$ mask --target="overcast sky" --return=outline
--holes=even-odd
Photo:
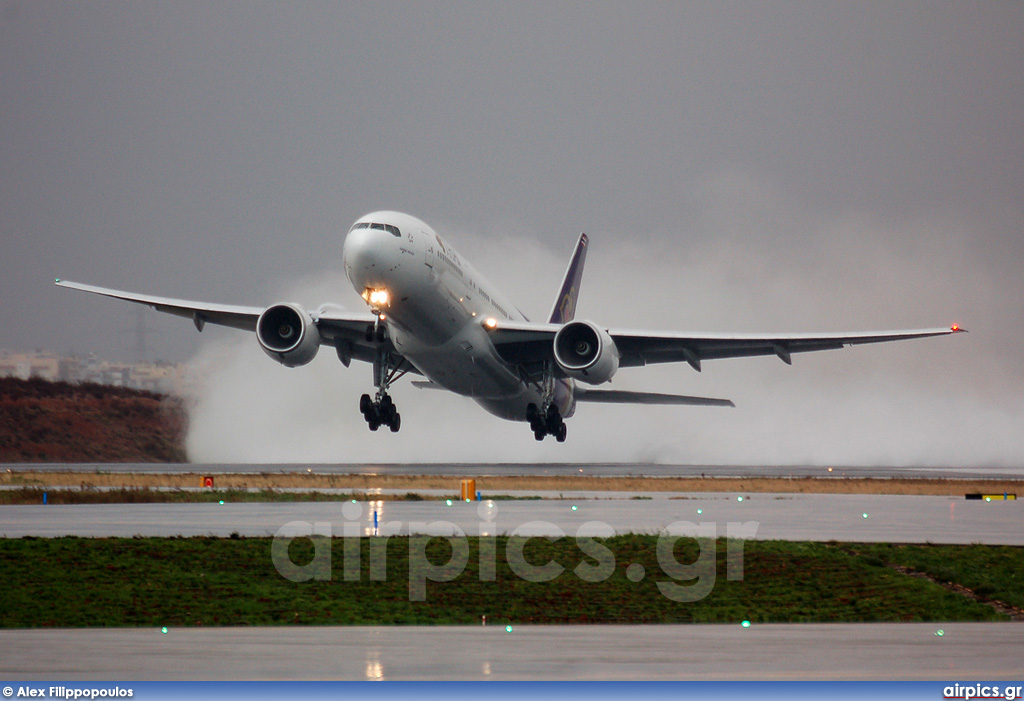
[[[387,207],[426,219],[534,318],[546,313],[575,238],[583,230],[593,239],[578,314],[609,326],[724,331],[848,331],[963,324],[970,335],[796,357],[792,369],[773,359],[719,361],[697,376],[688,366],[622,371],[615,386],[731,397],[737,410],[581,406],[565,446],[535,445],[525,425],[502,423],[459,397],[424,399],[408,385],[394,390],[404,417],[400,436],[369,435],[354,406],[370,385],[368,367],[343,368],[329,352],[302,371],[277,368],[246,335],[214,330],[198,336],[189,322],[146,312],[152,356],[202,362],[212,377],[194,409],[190,446],[195,459],[444,460],[619,460],[1024,465],[1024,3],[1001,3],[529,3],[0,2],[0,348],[93,352],[104,358],[131,358],[133,307],[52,287],[54,276],[123,289],[226,303],[269,304],[287,295],[311,307],[330,300],[358,310],[360,301],[339,272],[343,233],[360,214]]]

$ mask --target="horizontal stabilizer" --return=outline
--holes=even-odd
[[[615,390],[585,390],[577,386],[575,395],[576,401],[585,402],[623,404],[674,405],[717,406],[735,407],[731,400],[724,399],[642,392]]]

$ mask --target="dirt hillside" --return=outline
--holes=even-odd
[[[86,383],[81,384],[2,378],[0,382],[0,462],[183,462],[185,458],[182,442],[185,422],[181,401],[151,392]]]

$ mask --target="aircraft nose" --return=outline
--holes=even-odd
[[[359,291],[379,283],[381,275],[393,267],[394,256],[389,254],[395,247],[396,238],[389,231],[370,228],[354,228],[346,236],[343,247],[343,258],[346,274],[353,286]]]

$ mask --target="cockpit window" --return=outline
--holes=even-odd
[[[396,227],[389,224],[365,222],[357,222],[350,230],[370,228],[371,229],[386,231],[396,237],[401,237],[401,231]]]

